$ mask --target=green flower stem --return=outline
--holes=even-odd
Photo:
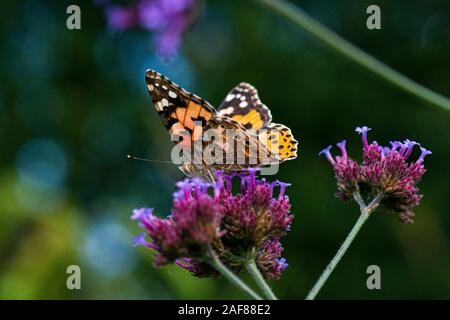
[[[361,214],[354,226],[341,246],[336,254],[326,268],[314,286],[307,295],[306,300],[314,300],[316,296],[319,292],[345,253],[351,244],[361,228],[365,222],[366,222],[370,215],[367,213],[361,213]]]
[[[348,235],[331,261],[325,269],[318,280],[308,294],[305,300],[314,300],[317,295],[346,252],[355,238],[358,233],[373,211],[377,208],[382,197],[382,194],[379,194],[370,204],[366,206],[362,200],[361,196],[357,192],[354,197],[355,200],[360,206],[361,213],[357,221]]]
[[[346,40],[330,30],[309,16],[303,11],[290,3],[283,0],[255,0],[290,21],[327,45],[356,63],[407,92],[435,106],[450,112],[450,100],[447,98],[425,87],[410,79],[366,53]]]
[[[248,272],[267,298],[271,300],[278,300],[277,298],[269,286],[264,279],[258,268],[255,263],[254,259],[249,259],[246,265],[246,267]]]
[[[213,251],[210,253],[211,259],[209,262],[210,264],[226,278],[237,287],[241,289],[251,296],[253,298],[256,300],[262,300],[262,298],[249,287],[238,277],[224,265]]]

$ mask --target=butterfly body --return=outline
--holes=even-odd
[[[297,142],[293,137],[290,129],[283,125],[271,123],[271,116],[270,111],[260,100],[254,87],[246,83],[241,83],[231,90],[217,110],[205,100],[198,96],[187,91],[156,71],[152,70],[147,70],[145,78],[149,92],[156,110],[176,146],[182,160],[179,164],[180,170],[190,177],[197,176],[209,181],[214,179],[216,170],[230,172],[239,171],[249,167],[260,167],[279,163],[296,157]]]

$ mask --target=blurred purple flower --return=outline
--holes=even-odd
[[[167,219],[161,219],[153,216],[152,209],[137,209],[133,211],[132,219],[137,219],[146,232],[136,238],[135,244],[143,245],[156,251],[154,262],[155,267],[174,262],[196,276],[203,277],[214,277],[219,274],[207,263],[213,252],[225,265],[237,272],[243,272],[247,259],[252,258],[266,279],[278,279],[287,265],[284,259],[280,259],[282,248],[279,239],[289,231],[293,217],[289,212],[290,208],[289,199],[284,193],[288,184],[277,181],[271,183],[257,179],[255,169],[250,169],[246,174],[236,174],[240,179],[242,191],[234,195],[231,191],[232,176],[218,173],[218,182],[209,184],[198,178],[188,179],[177,183],[178,190],[174,194],[172,213]],[[273,190],[279,186],[279,191],[276,196]],[[146,240],[146,234],[152,241]]]
[[[129,9],[114,5],[106,8],[107,23],[109,28],[111,29],[120,31],[137,26],[137,11],[132,8]]]
[[[153,41],[156,49],[159,54],[165,57],[170,57],[176,54],[180,46],[183,35],[195,21],[198,17],[202,1],[200,0],[138,0],[133,4],[128,6],[124,6],[112,4],[108,1],[96,2],[104,7],[108,26],[112,31],[123,31],[127,29],[139,26],[149,31],[154,33]]]
[[[329,146],[319,153],[325,155],[334,168],[338,189],[337,197],[344,201],[352,199],[356,191],[364,198],[369,201],[379,194],[383,195],[379,207],[388,211],[395,212],[402,223],[412,223],[414,214],[412,212],[413,207],[417,206],[422,197],[418,192],[417,184],[425,173],[424,162],[425,156],[432,153],[415,142],[409,140],[401,141],[390,141],[391,147],[381,146],[376,142],[368,143],[367,134],[371,129],[365,126],[356,128],[356,132],[362,135],[363,149],[363,162],[360,164],[348,157],[345,145],[345,140],[337,144],[341,151],[341,156],[332,157]],[[416,145],[420,146],[421,154],[417,160],[408,163],[407,161]]]

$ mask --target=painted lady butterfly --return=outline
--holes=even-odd
[[[157,112],[176,145],[183,150],[188,150],[192,152],[200,147],[201,160],[195,161],[191,158],[187,161],[180,163],[179,167],[188,177],[199,176],[207,180],[214,180],[216,170],[227,172],[239,171],[251,167],[259,167],[271,165],[296,158],[297,143],[292,134],[290,129],[283,125],[272,123],[272,116],[267,106],[262,103],[258,96],[256,89],[248,83],[241,83],[231,90],[217,110],[206,101],[198,96],[188,92],[161,74],[153,70],[147,70],[145,76],[148,89]]]

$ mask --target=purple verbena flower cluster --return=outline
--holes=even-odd
[[[96,1],[104,6],[108,26],[111,30],[120,31],[135,27],[141,27],[149,31],[154,32],[154,45],[160,55],[167,57],[175,55],[179,48],[183,34],[185,33],[197,18],[201,4],[201,0],[137,0],[134,4],[127,6],[112,4],[108,1]]]
[[[395,212],[402,223],[412,223],[414,214],[412,212],[413,207],[417,206],[422,197],[418,192],[417,184],[425,173],[424,162],[425,156],[432,153],[416,142],[408,140],[402,141],[390,141],[391,147],[381,146],[375,141],[369,144],[366,133],[372,129],[365,126],[356,128],[356,132],[362,135],[363,149],[363,163],[359,164],[348,156],[346,149],[346,139],[336,145],[341,149],[341,155],[334,157],[330,153],[331,145],[324,149],[319,154],[324,154],[334,168],[338,189],[337,197],[344,201],[352,199],[356,191],[362,196],[364,200],[369,201],[381,193],[380,207],[388,211]],[[418,159],[411,162],[407,161],[416,145],[420,147],[421,153]]]
[[[293,217],[290,213],[290,203],[285,191],[287,184],[278,181],[272,182],[257,179],[255,170],[250,169],[246,174],[235,174],[240,178],[241,188],[240,193],[232,194],[232,176],[218,173],[218,182],[209,184],[198,178],[187,179],[177,184],[178,189],[174,194],[174,201],[171,215],[164,219],[155,217],[150,209],[143,208],[134,210],[131,218],[138,219],[145,232],[135,239],[135,244],[143,245],[156,251],[154,261],[155,267],[174,262],[198,277],[213,277],[218,274],[207,261],[214,253],[228,267],[238,273],[244,271],[247,260],[252,258],[266,279],[278,279],[287,265],[286,260],[280,257],[283,248],[278,240],[289,231]],[[280,188],[276,195],[274,194],[275,188]],[[147,235],[152,241],[146,241]]]
[[[221,220],[219,208],[219,202],[217,197],[210,197],[207,193],[208,185],[199,179],[193,179],[192,181],[186,180],[177,184],[179,190],[174,195],[172,214],[166,219],[162,219],[158,218],[153,215],[153,209],[141,208],[133,211],[132,219],[136,219],[140,221],[140,225],[145,228],[148,235],[152,240],[152,242],[148,242],[144,233],[135,238],[135,244],[140,244],[152,249],[156,249],[158,253],[155,256],[154,262],[156,266],[164,265],[171,262],[180,257],[188,256],[191,257],[203,257],[214,241],[220,237],[220,233],[219,229]]]

